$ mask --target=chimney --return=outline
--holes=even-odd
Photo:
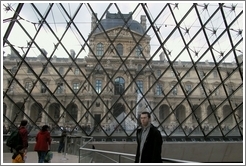
[[[164,61],[165,57],[164,52],[163,52],[158,56],[160,57],[160,61]]]
[[[142,25],[144,30],[146,30],[146,16],[145,15],[141,15],[140,17],[141,21],[141,25]]]
[[[96,26],[96,21],[97,13],[94,14],[96,15],[95,17],[92,13],[91,22],[91,31],[93,31],[93,30]]]

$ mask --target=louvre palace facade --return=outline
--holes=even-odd
[[[172,61],[168,58],[169,52],[161,46],[161,52],[158,59],[153,59],[151,55],[151,37],[148,33],[147,17],[141,14],[139,22],[132,18],[131,12],[127,14],[107,12],[106,17],[100,20],[94,14],[91,18],[91,32],[88,39],[88,54],[83,58],[77,58],[74,51],[70,49],[69,56],[64,58],[48,55],[44,48],[40,48],[40,56],[24,57],[13,46],[11,54],[3,56],[3,124],[7,132],[13,125],[17,126],[22,119],[27,119],[33,132],[41,126],[47,124],[51,126],[51,133],[65,127],[72,133],[79,133],[90,136],[102,136],[106,138],[111,138],[119,136],[134,137],[138,122],[138,116],[143,111],[151,111],[153,125],[158,127],[164,137],[172,137],[179,136],[184,138],[196,136],[201,138],[216,137],[226,138],[235,136],[242,138],[243,114],[243,107],[242,54],[235,61],[227,62],[221,61],[217,63],[209,61]]]

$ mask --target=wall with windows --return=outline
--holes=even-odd
[[[152,59],[150,52],[150,46],[151,36],[145,33],[147,24],[145,15],[140,17],[141,23],[131,20],[137,25],[126,29],[127,22],[121,20],[120,24],[113,26],[109,23],[116,20],[108,12],[105,19],[101,20],[100,26],[106,26],[102,28],[96,26],[97,22],[93,15],[91,22],[92,28],[88,42],[89,51],[87,56],[80,58],[73,56],[66,58],[53,57],[48,59],[44,49],[39,56],[22,58],[12,45],[13,52],[3,57],[4,70],[3,75],[3,98],[4,110],[3,127],[9,131],[19,124],[23,118],[28,119],[31,126],[30,130],[34,131],[44,124],[50,125],[52,134],[60,134],[62,128],[66,128],[72,133],[98,137],[111,138],[121,136],[134,139],[136,130],[139,126],[138,119],[140,113],[144,111],[151,111],[152,122],[160,130],[162,135],[167,138],[178,137],[186,138],[193,137],[205,138],[212,137],[219,137],[225,139],[229,137],[238,137],[242,140],[243,132],[243,82],[242,75],[243,65],[241,57],[235,55],[236,62],[225,62],[221,59],[220,63],[204,61],[191,62],[181,61],[172,61],[168,59],[170,51],[166,50],[159,42],[160,60]],[[127,18],[130,14],[122,15]],[[118,12],[117,18],[121,17]]]

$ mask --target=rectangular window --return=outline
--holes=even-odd
[[[74,92],[77,92],[79,89],[79,83],[73,83],[73,88]]]
[[[32,82],[26,82],[25,84],[25,88],[29,93],[32,87]]]
[[[100,42],[98,45],[97,43],[96,54],[98,56],[102,56],[104,51],[103,46],[102,42],[101,44]]]
[[[186,93],[190,93],[192,89],[192,87],[189,83],[189,85],[186,85]]]
[[[158,95],[162,95],[162,86],[161,85],[157,85],[156,88],[156,94]]]
[[[121,57],[123,54],[123,45],[122,44],[118,44],[116,47],[118,53]]]
[[[157,78],[160,77],[161,74],[161,70],[157,70]]]
[[[79,75],[80,73],[79,69],[77,68],[75,68],[74,73],[75,75]]]
[[[99,93],[101,92],[102,86],[102,81],[100,80],[96,80],[96,92]]]
[[[137,45],[139,46],[136,46],[135,52],[136,50],[136,55],[137,57],[141,57],[142,55],[142,49],[141,45]]]
[[[137,91],[139,94],[139,89],[143,94],[143,81],[137,80],[136,84],[137,82]]]
[[[63,93],[63,89],[64,89],[63,83],[58,83],[57,86],[58,86],[56,92],[58,94],[62,94]]]
[[[171,88],[173,88],[172,90],[172,93],[173,95],[177,95],[177,87],[174,87],[172,84]],[[173,87],[174,87],[174,88]]]
[[[46,93],[46,88],[42,83],[41,86],[41,93]],[[44,83],[47,87],[47,82],[45,82]]]

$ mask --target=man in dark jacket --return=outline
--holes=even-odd
[[[137,130],[137,135],[136,133],[137,139],[137,150],[135,159],[135,163],[160,163],[162,162],[161,158],[162,146],[163,140],[162,142],[162,137],[160,132],[156,127],[151,124],[151,116],[149,112],[142,112],[140,118],[142,127],[141,128]]]
[[[25,152],[26,153],[28,146],[28,132],[26,128],[26,127],[28,123],[28,121],[26,120],[22,120],[20,124],[19,131],[19,133],[22,139],[22,144],[24,148]]]

